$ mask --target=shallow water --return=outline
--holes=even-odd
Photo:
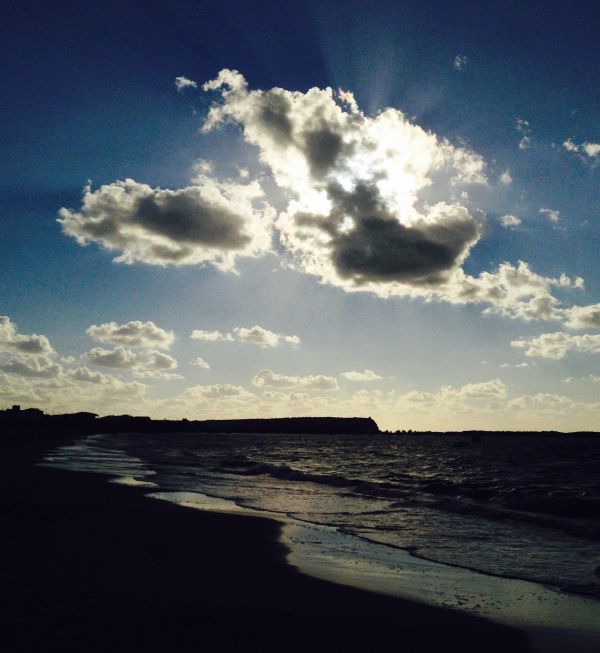
[[[406,549],[422,558],[496,575],[519,578],[557,587],[569,592],[600,597],[600,579],[595,571],[600,565],[600,438],[571,436],[486,435],[476,440],[461,436],[409,435],[392,436],[178,435],[98,435],[52,453],[50,465],[100,472],[127,479],[128,484],[149,483],[160,492],[193,492],[227,500],[240,507],[282,516],[295,522],[329,526],[373,543]]]

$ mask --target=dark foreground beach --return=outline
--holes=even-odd
[[[405,651],[524,652],[530,650],[523,633],[471,616],[332,584],[302,575],[285,562],[285,548],[278,541],[279,525],[266,519],[199,512],[144,497],[142,489],[110,485],[103,476],[61,471],[37,466],[49,444],[28,445],[6,443],[1,446],[0,478],[2,510],[2,535],[0,543],[0,569],[2,601],[0,650],[7,651],[92,651]]]

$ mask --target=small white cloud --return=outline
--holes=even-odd
[[[533,338],[525,338],[511,341],[511,346],[525,350],[525,355],[529,357],[539,357],[557,360],[563,359],[570,351],[574,351],[595,354],[600,353],[600,334],[571,335],[564,332],[555,332],[553,333],[545,333]]]
[[[154,322],[150,321],[142,322],[138,320],[122,324],[118,324],[114,321],[97,325],[92,325],[85,331],[89,336],[98,341],[106,344],[121,345],[125,345],[135,347],[156,347],[164,349],[168,349],[172,344],[175,338],[174,332],[169,330],[165,330],[157,326]]]
[[[383,378],[372,370],[366,369],[362,372],[356,371],[350,371],[342,373],[341,375],[348,380],[357,382],[370,381],[375,381]]]
[[[192,339],[208,341],[226,341],[231,342],[235,341],[255,344],[262,347],[275,347],[283,343],[294,345],[300,345],[300,338],[295,335],[286,335],[273,332],[258,325],[251,327],[236,327],[229,333],[223,333],[217,330],[213,331],[198,330],[194,330],[191,335]]]
[[[579,147],[573,142],[571,138],[567,138],[563,143],[563,147],[568,151],[573,152],[577,152],[579,151]]]
[[[588,142],[585,142],[578,146],[571,138],[567,138],[563,143],[563,148],[570,152],[578,155],[583,162],[587,162],[592,159],[594,159],[600,155],[600,144]]]
[[[600,304],[591,304],[593,305],[581,306],[574,306],[568,309],[567,308],[568,318],[564,326],[573,329],[596,328],[600,328]]]
[[[111,350],[107,350],[100,347],[96,347],[92,349],[85,354],[85,358],[88,363],[99,366],[133,371],[137,372],[174,370],[177,366],[177,361],[171,356],[157,350],[147,349],[140,352],[135,352],[120,345]]]
[[[518,146],[520,150],[525,150],[530,148],[532,143],[532,139],[528,136],[524,136],[520,141]]]
[[[500,217],[500,222],[503,227],[507,228],[511,228],[513,229],[519,227],[522,223],[521,219],[516,216],[509,214]]]
[[[499,182],[503,185],[508,186],[513,182],[512,177],[508,169],[499,176]]]
[[[0,351],[13,351],[31,355],[47,355],[55,353],[46,336],[34,334],[28,335],[18,334],[17,325],[12,322],[8,316],[0,316]]]
[[[166,372],[161,370],[143,370],[141,371],[134,371],[134,377],[142,379],[148,379],[168,381],[175,380],[181,380],[185,378],[182,375],[175,373]]]
[[[560,216],[560,212],[557,210],[545,208],[540,208],[539,212],[547,217],[549,221],[555,224],[559,222]]]
[[[465,68],[468,62],[468,58],[466,55],[462,55],[458,54],[460,55],[456,55],[453,61],[453,67],[454,69],[459,71]]]
[[[176,89],[180,92],[187,88],[197,88],[198,84],[194,81],[189,79],[184,76],[179,76],[175,78],[175,85]]]
[[[323,375],[293,376],[278,374],[269,369],[263,369],[252,378],[252,384],[258,387],[268,389],[275,389],[314,390],[338,390],[338,384],[335,378]]]
[[[204,369],[210,369],[210,365],[203,359],[200,357],[198,357],[194,359],[188,364]]]
[[[521,134],[522,137],[519,143],[519,149],[524,150],[528,149],[532,146],[531,129],[530,124],[526,119],[516,118],[516,128],[517,132]]]
[[[590,158],[594,158],[600,155],[600,144],[585,142],[581,146],[584,151]]]

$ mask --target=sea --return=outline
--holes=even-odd
[[[278,519],[288,526],[287,542],[304,547],[304,559],[321,559],[323,569],[342,562],[352,585],[352,567],[373,563],[380,578],[387,578],[413,561],[413,590],[416,571],[426,576],[428,570],[458,570],[477,579],[516,579],[551,589],[553,596],[581,597],[600,630],[600,436],[571,434],[559,435],[504,434],[462,435],[400,433],[371,435],[125,434],[93,435],[49,453],[45,465],[104,474],[114,481],[146,488],[150,499],[166,499],[194,508],[246,512]]]

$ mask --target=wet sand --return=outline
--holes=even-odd
[[[303,575],[285,562],[286,549],[279,540],[280,525],[261,518],[196,511],[143,497],[147,489],[108,484],[103,476],[57,470],[36,466],[49,444],[28,446],[6,443],[0,445],[0,471],[2,530],[0,545],[0,570],[2,601],[0,647],[5,651],[91,651],[377,651],[391,648],[408,651],[529,652],[526,636],[519,631],[469,615],[338,585]]]

